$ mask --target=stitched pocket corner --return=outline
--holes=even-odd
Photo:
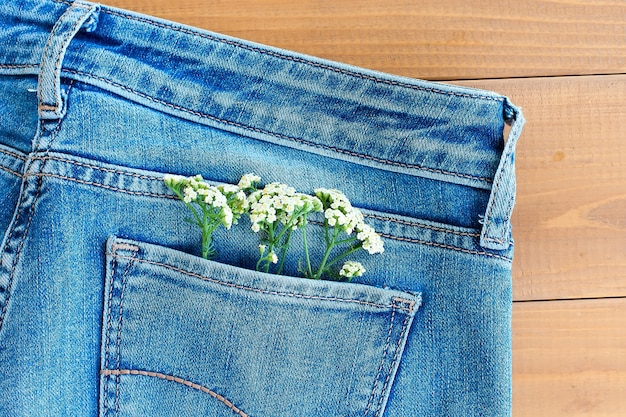
[[[101,416],[165,416],[174,415],[249,416],[382,416],[412,321],[420,302],[419,296],[369,286],[272,275],[214,262],[158,245],[112,237],[107,242],[107,265],[102,342],[100,404]]]

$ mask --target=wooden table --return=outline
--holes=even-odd
[[[524,110],[528,122],[520,141],[518,156],[518,202],[514,215],[516,258],[514,265],[514,416],[540,416],[626,416],[626,0],[523,0],[519,1],[469,0],[430,1],[420,0],[302,0],[104,0],[107,4],[153,15],[258,42],[391,73],[494,90],[507,95]]]

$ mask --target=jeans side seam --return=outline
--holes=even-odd
[[[411,164],[395,161],[355,152],[294,137],[251,126],[241,123],[228,120],[173,104],[163,100],[158,99],[129,87],[105,78],[84,72],[65,68],[63,71],[85,77],[95,79],[121,89],[153,102],[184,112],[194,115],[201,118],[212,120],[216,122],[286,140],[314,148],[324,149],[362,159],[369,160],[385,165],[397,166],[408,169],[412,169],[444,175],[452,176],[481,182],[491,184],[493,180],[487,177],[482,177],[445,170],[427,167],[416,164]]]
[[[297,298],[306,299],[310,299],[328,301],[334,301],[366,305],[372,307],[384,309],[390,308],[395,309],[400,309],[410,313],[412,312],[412,306],[408,307],[399,307],[394,304],[382,304],[373,302],[335,297],[319,296],[267,290],[231,283],[208,277],[164,263],[140,258],[131,257],[110,253],[111,256],[126,259],[132,259],[137,262],[141,262],[162,267],[193,277],[220,285],[238,289],[272,295]],[[405,301],[410,302],[410,300]]]
[[[396,309],[393,305],[390,319],[389,328],[383,352],[378,370],[373,385],[371,394],[364,412],[364,417],[367,417],[371,406],[374,400],[376,393],[377,384],[382,372],[389,347],[393,328],[395,313]],[[381,395],[382,398],[382,392]]]
[[[30,211],[22,237],[16,251],[10,271],[6,290],[6,294],[0,314],[0,330],[2,329],[8,305],[10,301],[14,277],[21,252],[27,238],[35,210],[36,204],[40,195],[43,183],[43,179],[41,176],[37,182],[35,194],[32,203],[29,208]],[[54,130],[51,135],[50,144],[54,141],[61,127],[63,119],[58,119]],[[14,221],[7,237],[4,250],[6,250],[6,246],[10,243],[14,233],[16,225]],[[40,119],[41,132],[34,138],[41,140],[42,133],[44,130],[43,126],[45,122]],[[20,198],[17,204],[18,210],[25,196],[21,193]],[[25,168],[22,178],[26,179],[26,174],[28,167]],[[40,174],[43,170],[43,162],[39,167]],[[73,83],[73,82],[68,86],[68,92]],[[0,253],[0,260],[3,254],[4,253]],[[18,216],[15,220],[17,220],[22,216]],[[46,153],[50,150],[47,148]]]
[[[241,417],[250,417],[236,406],[228,399],[212,390],[204,386],[182,378],[175,376],[158,372],[132,369],[126,369],[108,370],[101,370],[101,374],[106,376],[117,375],[138,375],[150,377],[154,377],[181,384],[208,394],[214,398],[221,402]]]

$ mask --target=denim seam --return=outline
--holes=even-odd
[[[158,22],[148,19],[121,13],[116,11],[103,9],[102,11],[109,14],[159,27],[176,31],[222,43],[281,59],[329,70],[351,76],[385,84],[398,86],[404,88],[431,92],[444,95],[450,95],[462,97],[483,99],[491,101],[504,101],[504,97],[496,97],[477,94],[463,93],[451,91],[446,91],[435,88],[424,87],[398,81],[394,80],[388,80],[374,76],[339,68],[326,64],[316,62],[299,57],[295,57],[268,50],[232,40],[222,39],[212,35],[194,31],[185,28]],[[57,2],[72,5],[72,3],[64,0],[53,0]]]
[[[32,159],[51,160],[68,163],[74,165],[90,168],[106,172],[136,177],[137,178],[149,180],[162,182],[163,178],[156,177],[143,175],[130,172],[121,171],[121,170],[110,169],[98,166],[80,162],[55,156],[47,156],[36,156]]]
[[[394,355],[382,390],[377,409],[374,415],[380,415],[384,398],[384,394],[391,379],[391,375],[399,357],[400,351],[400,346],[407,330],[407,326],[410,316],[406,315],[402,325],[402,329],[400,333]]]
[[[398,166],[409,169],[414,169],[443,175],[447,175],[488,183],[492,183],[492,178],[482,177],[445,170],[427,167],[415,164],[409,164],[354,152],[344,149],[322,144],[270,131],[241,123],[228,120],[173,104],[163,100],[158,99],[123,85],[102,77],[80,71],[68,69],[67,68],[63,71],[98,80],[134,94],[138,96],[162,105],[200,117],[228,125],[298,143],[311,147],[329,150],[334,152],[380,163],[384,165]]]
[[[494,254],[488,252],[471,250],[463,248],[435,242],[425,241],[418,239],[408,238],[397,236],[390,235],[383,233],[378,233],[383,237],[390,239],[409,242],[414,243],[419,243],[431,246],[434,246],[457,251],[470,254],[480,255],[492,257],[504,260],[510,262],[512,261],[512,259],[502,255]]]
[[[2,149],[0,149],[0,153],[4,153],[5,154],[13,157],[20,160],[25,161],[27,160],[27,157],[18,154],[14,152],[9,151]]]
[[[482,251],[477,251],[449,245],[426,241],[420,239],[408,238],[382,233],[380,233],[380,236],[393,240],[429,245],[462,252],[464,253],[487,256],[496,258],[511,262],[512,259],[504,256]],[[131,191],[93,182],[81,180],[76,178],[50,173],[39,173],[31,175],[44,177],[45,176],[77,182],[82,184],[94,186],[132,195],[147,196],[177,200],[179,197],[162,194],[158,194],[147,192]]]
[[[390,319],[389,328],[382,356],[380,361],[380,365],[377,372],[369,399],[364,412],[364,417],[367,417],[368,413],[376,394],[376,390],[378,382],[382,372],[389,347],[393,328],[395,313],[395,306],[392,306],[392,311]],[[382,397],[382,391],[381,394]]]
[[[400,219],[395,219],[377,215],[363,213],[364,217],[372,218],[383,221],[388,221],[410,226],[412,226],[448,233],[454,234],[462,236],[474,237],[478,237],[481,235],[478,233],[464,232],[458,231],[451,229],[447,229],[408,221]]]
[[[213,278],[208,277],[189,271],[164,263],[141,258],[132,258],[137,262],[141,262],[163,267],[177,272],[216,284],[238,289],[272,295],[297,298],[306,299],[311,299],[329,301],[334,301],[359,304],[365,305],[378,308],[383,308],[400,309],[405,311],[410,315],[413,311],[413,304],[409,307],[400,307],[394,304],[381,304],[373,302],[342,298],[338,297],[331,297],[308,295],[294,293],[266,290],[223,281]],[[120,255],[115,253],[108,253],[112,256],[125,259],[132,259],[126,256]]]
[[[95,165],[80,162],[55,156],[37,156],[32,159],[52,160],[89,168],[111,173],[130,176],[142,179],[161,182],[163,178],[148,176],[120,170],[106,168]],[[377,219],[382,221],[386,221],[417,227],[454,234],[462,236],[475,237],[480,237],[479,233],[464,232],[427,225],[409,221],[376,215],[368,214],[364,214],[365,217]],[[166,194],[160,195],[161,196],[171,198]],[[121,190],[123,189],[115,188]]]
[[[41,192],[43,182],[43,178],[40,178],[36,187],[36,192],[32,203],[29,209],[30,213],[21,239],[14,256],[13,263],[11,266],[9,277],[6,289],[6,294],[0,315],[0,330],[2,329],[7,308],[10,300],[14,276],[21,251],[27,238],[28,234],[34,214],[36,205]],[[55,129],[51,134],[50,145],[53,142],[61,128],[62,123],[62,119],[58,119]],[[14,222],[8,235],[6,241],[7,246],[10,242],[15,230],[15,222]],[[17,208],[21,205],[23,197],[22,193],[20,193],[20,201],[17,202]],[[44,120],[41,120],[40,123],[42,132],[43,130]],[[43,163],[38,169],[43,170]],[[72,84],[70,84],[67,90],[71,89]],[[22,179],[26,180],[26,175],[24,175]],[[41,141],[41,132],[38,135]],[[3,254],[0,252],[0,259]]]
[[[117,335],[117,369],[120,369],[121,363],[121,337],[123,321],[123,303],[128,274],[138,253],[135,252],[129,259],[121,278],[121,289],[119,305],[119,319]],[[120,385],[121,376],[116,374],[115,381],[116,390],[115,393],[115,412],[117,416],[119,413],[119,407]]]
[[[79,179],[62,175],[49,173],[39,173],[35,174],[31,174],[31,175],[40,177],[47,176],[55,178],[64,179],[77,182],[82,184],[94,186],[103,188],[111,190],[117,192],[133,195],[148,196],[160,198],[171,199],[179,199],[175,195],[169,196],[170,195],[151,193],[149,192],[133,191],[122,189],[94,182],[81,180]]]
[[[37,64],[0,64],[0,68],[37,68],[40,66]]]
[[[211,396],[221,402],[238,415],[242,417],[250,417],[237,407],[230,401],[223,396],[204,386],[176,376],[155,372],[142,370],[128,369],[107,370],[101,370],[101,374],[109,376],[112,375],[139,375],[151,377],[154,377],[181,384],[186,386],[203,392]]]
[[[105,343],[105,363],[104,365],[105,369],[109,369],[109,356],[110,334],[111,329],[112,325],[112,316],[111,312],[112,308],[113,283],[115,275],[115,271],[117,266],[117,258],[113,257],[111,261],[111,278],[109,284],[108,298],[107,309],[107,326]],[[108,413],[108,387],[111,377],[108,375],[104,384],[103,392],[103,399],[104,413],[105,417]]]
[[[22,174],[15,171],[9,168],[2,166],[0,166],[0,170],[1,169],[14,175],[20,178],[24,177],[23,176]]]

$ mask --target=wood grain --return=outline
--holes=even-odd
[[[611,300],[585,300],[550,302],[527,302],[515,304],[513,318],[513,405],[515,417],[624,417],[626,413],[626,299]]]
[[[522,107],[528,122],[520,140],[517,160],[518,196],[513,218],[516,247],[514,267],[514,299],[523,300],[626,296],[626,131],[623,125],[626,118],[626,75],[610,76],[560,77],[553,78],[479,81],[459,83],[469,86],[492,89],[508,95]]]
[[[377,70],[413,77],[440,80],[618,73],[626,71],[626,2],[619,0],[591,1],[569,0],[533,0],[517,1],[451,0],[443,2],[420,0],[396,0],[392,1],[364,0],[338,1],[240,0],[105,0],[107,4],[157,16],[237,37]]]

